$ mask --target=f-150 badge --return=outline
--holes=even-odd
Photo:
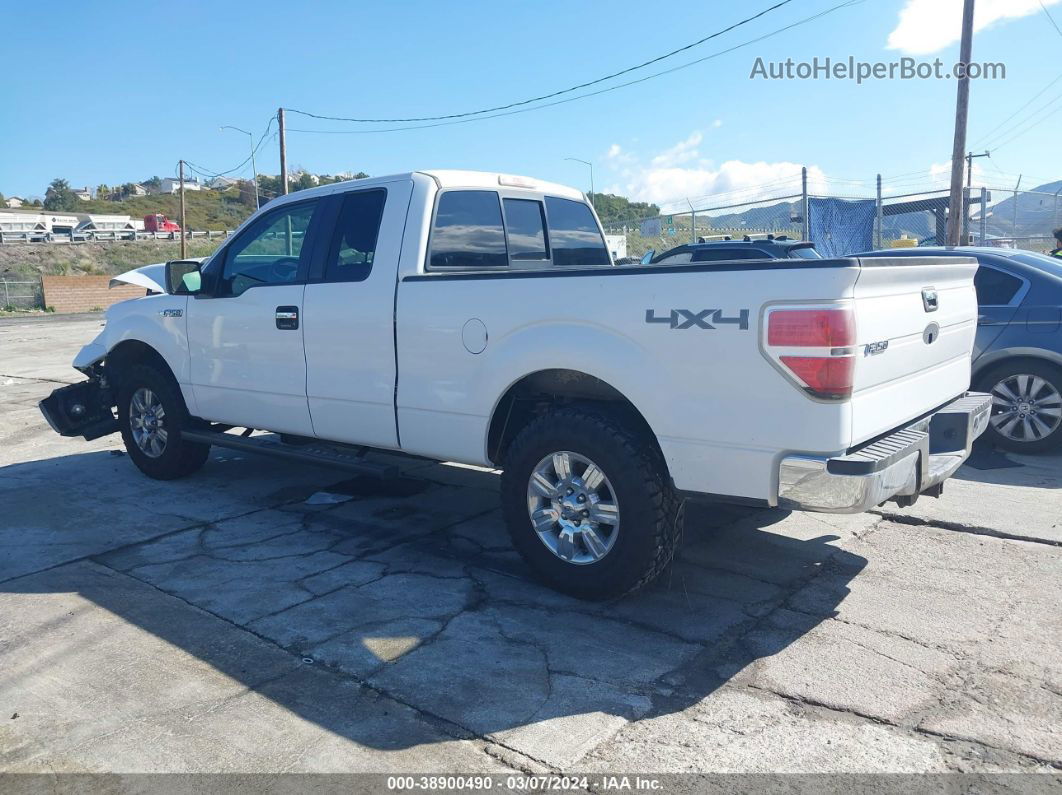
[[[749,309],[741,309],[736,316],[726,317],[722,309],[706,309],[698,311],[685,309],[672,309],[668,315],[658,315],[654,309],[646,309],[645,321],[648,324],[667,324],[672,329],[686,329],[695,328],[712,330],[722,325],[735,325],[741,330],[749,330]]]

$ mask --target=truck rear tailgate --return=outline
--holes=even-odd
[[[851,406],[851,442],[853,446],[887,432],[955,398],[969,388],[973,338],[976,332],[977,306],[973,282],[977,261],[963,257],[919,257],[915,258],[862,258],[854,292],[857,338]]]

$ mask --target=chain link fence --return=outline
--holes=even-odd
[[[882,187],[881,178],[866,182],[826,179],[827,186],[841,189],[808,191],[807,176],[665,204],[662,213],[600,218],[607,234],[625,236],[627,260],[636,261],[649,250],[661,252],[689,242],[774,236],[811,240],[823,256],[842,256],[877,248],[945,245],[949,208],[949,190],[938,187],[901,192]],[[1047,253],[1056,247],[1053,231],[1062,227],[1062,186],[1056,193],[975,185],[963,191],[963,245],[994,246]]]
[[[4,279],[0,279],[0,310],[7,311],[13,311],[21,309],[34,309],[43,308],[43,293],[40,280],[28,281],[11,281]]]

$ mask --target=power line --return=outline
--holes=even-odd
[[[697,59],[643,77],[576,96],[552,101],[530,107],[525,107],[468,118],[452,118],[448,121],[442,121],[426,124],[363,130],[329,130],[298,128],[288,128],[288,132],[298,132],[318,134],[329,134],[360,135],[432,128],[472,122],[534,111],[588,98],[635,85],[688,68],[762,41],[792,29],[816,20],[843,8],[860,4],[867,0],[846,0],[829,8],[768,33]],[[337,117],[313,116],[317,118],[342,121],[366,121]],[[310,114],[290,109],[285,109],[297,113]]]
[[[1042,123],[1062,110],[1062,106],[1059,106],[1042,118],[1022,129],[1010,137],[1000,143],[996,144],[993,148],[997,150],[1004,147],[1019,137],[1030,131]]]
[[[744,25],[748,24],[788,4],[793,0],[782,0],[753,15],[691,43],[641,63],[607,75],[573,86],[531,98],[488,108],[471,111],[432,116],[385,118],[355,118],[321,115],[295,109],[285,108],[290,112],[313,118],[324,120],[360,123],[404,123],[449,120],[493,113],[550,99],[595,85],[646,67],[698,46]]]
[[[1062,36],[1062,29],[1060,29],[1058,25],[1042,0],[1040,0],[1040,4],[1042,9],[1057,32]]]
[[[265,129],[253,149],[251,154],[235,167],[227,170],[214,172],[190,162],[186,160],[185,163],[192,171],[207,179],[213,179],[219,177],[228,175],[238,171],[248,164],[264,143],[275,120],[275,116],[270,116]]]
[[[980,148],[980,144],[992,138],[994,133],[1006,125],[1062,79],[1062,73],[1060,73],[1026,102],[1009,116],[978,139],[978,146],[974,148]]]

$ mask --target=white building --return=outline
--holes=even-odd
[[[207,187],[213,190],[224,191],[237,185],[240,180],[222,176],[218,176],[207,182]]]
[[[6,198],[5,203],[8,208],[16,209],[22,207],[25,202],[23,198],[16,196],[13,196]]]
[[[92,199],[92,194],[87,186],[82,188],[71,188],[72,193],[79,199],[83,201],[88,201]]]
[[[161,179],[159,188],[157,192],[163,194],[177,194],[180,190],[180,180],[177,178],[168,177]],[[203,187],[196,177],[184,180],[184,191],[200,191]]]
[[[626,235],[614,235],[606,234],[605,237],[606,244],[612,255],[614,261],[627,258],[627,242]]]

